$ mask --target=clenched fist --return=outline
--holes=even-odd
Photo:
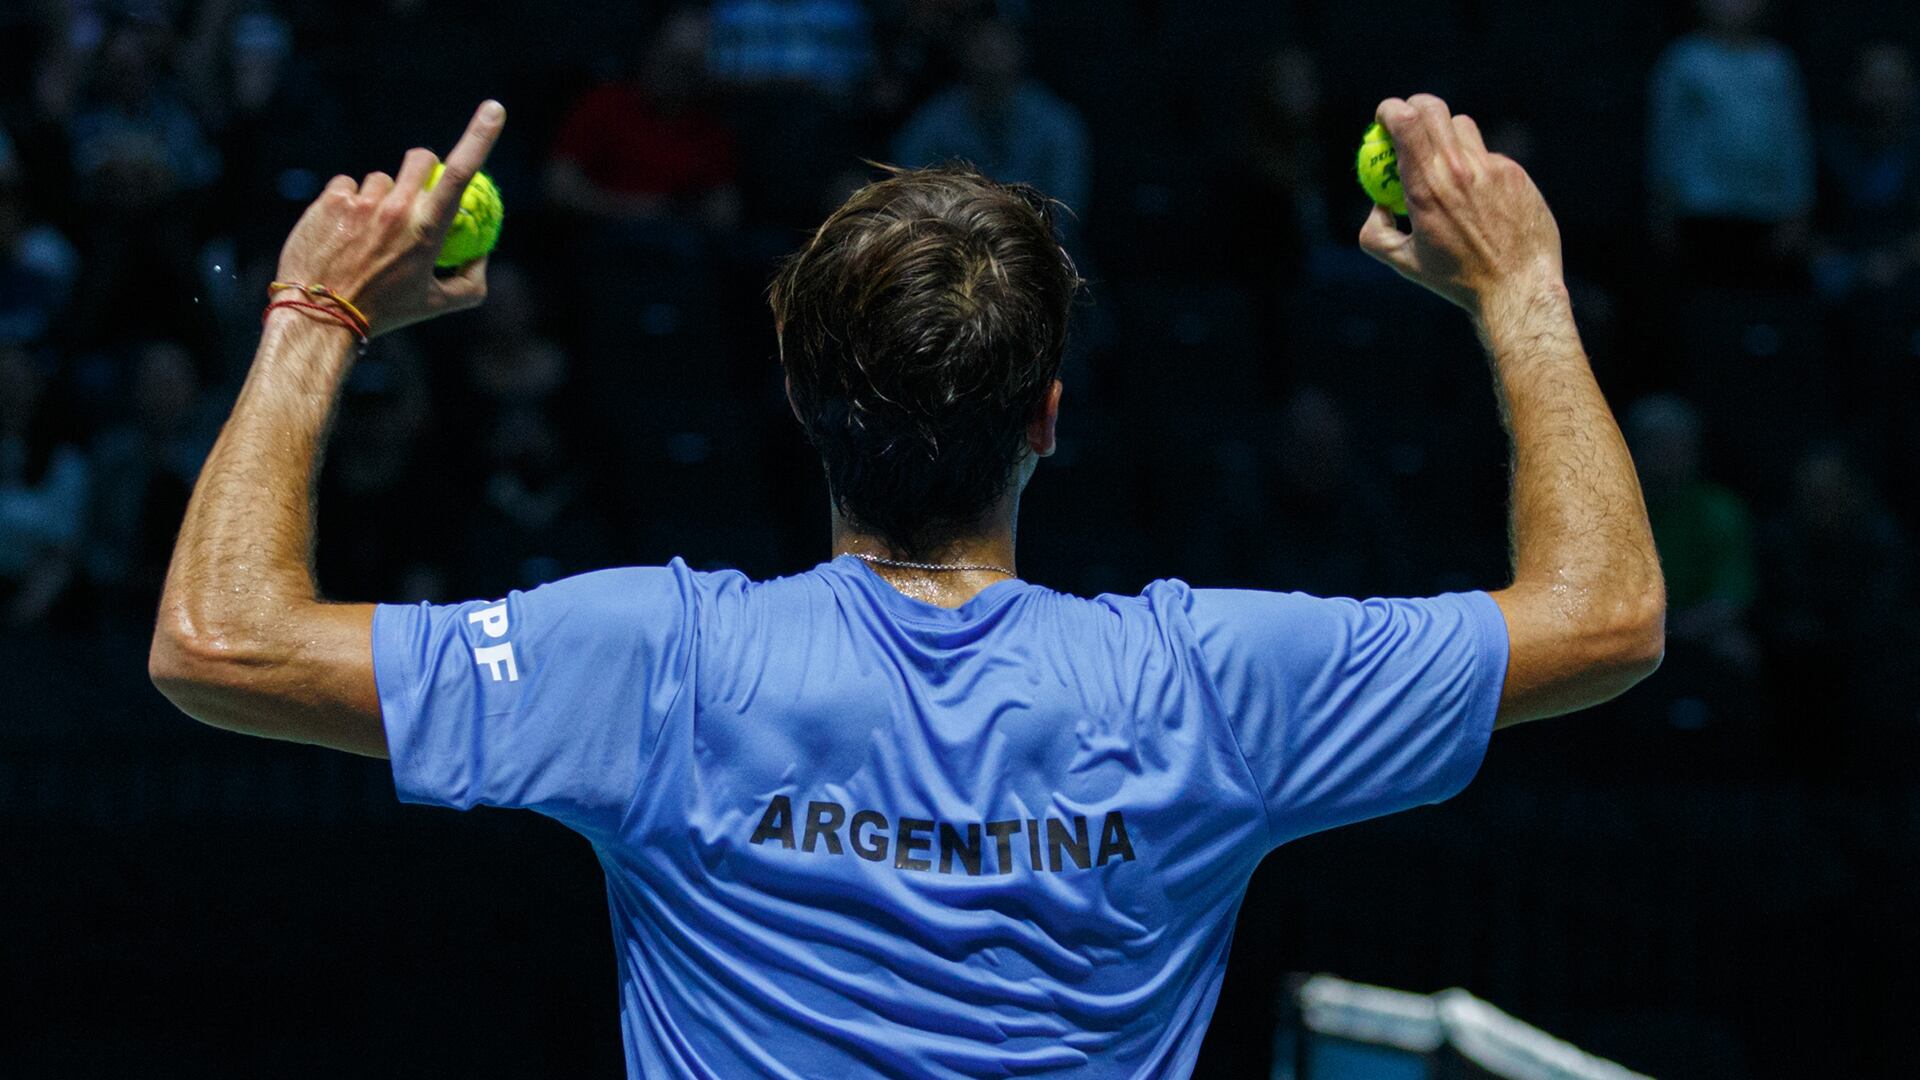
[[[1412,227],[1411,234],[1399,231],[1392,212],[1376,205],[1359,235],[1362,248],[1403,275],[1478,316],[1510,297],[1519,298],[1563,286],[1560,233],[1544,198],[1521,166],[1504,155],[1488,153],[1476,123],[1466,115],[1453,116],[1440,98],[1423,94],[1404,100],[1389,98],[1378,107],[1377,118],[1389,131],[1395,144]]]
[[[336,176],[301,216],[281,250],[277,280],[325,285],[348,299],[367,316],[373,336],[449,312],[475,307],[485,298],[485,258],[469,264],[450,277],[436,277],[434,262],[458,209],[463,191],[485,162],[504,125],[505,110],[497,101],[480,104],[459,142],[448,156],[440,183],[423,192],[423,184],[438,159],[431,151],[417,147],[407,153],[397,176],[375,171],[356,184],[350,176]]]

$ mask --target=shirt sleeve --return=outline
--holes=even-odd
[[[677,559],[667,566],[601,571],[568,579],[492,602],[377,607],[373,627],[374,666],[396,790],[402,801],[467,809],[477,805],[535,809],[589,835],[616,832],[640,787],[643,770],[664,720],[690,678],[696,611],[696,575]]]
[[[1484,756],[1499,703],[1509,651],[1504,616],[1485,592],[1449,594],[1430,598],[1353,600],[1240,590],[1193,590],[1190,612],[1201,655],[1265,805],[1273,844],[1451,797],[1468,785]]]

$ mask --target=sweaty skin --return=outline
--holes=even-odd
[[[1512,513],[1514,583],[1494,595],[1507,621],[1511,652],[1498,723],[1504,725],[1582,708],[1617,694],[1656,668],[1663,650],[1664,593],[1640,492],[1623,440],[1586,363],[1561,278],[1559,234],[1543,199],[1517,163],[1486,151],[1474,122],[1426,95],[1385,101],[1377,112],[1399,149],[1413,232],[1400,233],[1390,211],[1376,207],[1360,239],[1371,254],[1467,310],[1486,344],[1513,450]],[[333,410],[358,350],[346,327],[299,310],[281,309],[270,316],[246,384],[196,486],[169,570],[149,660],[155,684],[182,709],[206,724],[384,758],[387,753],[372,665],[370,605],[328,604],[318,596],[312,570],[314,480]],[[397,176],[336,177],[299,221],[282,252],[277,280],[322,283],[355,300],[378,334],[484,300],[486,260],[437,279],[432,266],[467,182],[484,163],[505,122],[504,109],[489,101],[478,109],[432,191],[421,190],[436,157],[425,149],[410,150]],[[978,536],[961,539],[940,560],[1012,567],[1018,492],[1053,445],[1059,384],[1029,426],[1029,453]],[[954,607],[1005,576],[990,572],[934,573],[880,570],[933,602]],[[833,551],[889,555],[885,542],[835,520]]]
[[[1512,441],[1511,511],[1513,584],[1493,594],[1509,624],[1510,658],[1498,722],[1501,726],[1582,709],[1616,695],[1655,670],[1664,652],[1664,584],[1636,474],[1624,439],[1596,382],[1580,342],[1563,278],[1559,231],[1550,211],[1526,172],[1508,157],[1487,151],[1476,123],[1429,94],[1388,100],[1376,111],[1398,148],[1413,231],[1400,233],[1390,211],[1376,206],[1362,230],[1361,247],[1402,274],[1466,310],[1490,355],[1502,416]]]
[[[314,480],[335,405],[358,350],[345,326],[297,309],[277,309],[268,317],[259,350],[233,411],[201,472],[169,567],[149,662],[154,683],[183,710],[208,724],[262,736],[319,744],[371,756],[387,756],[371,659],[372,606],[328,604],[319,599],[312,570]],[[408,151],[397,177],[376,171],[359,183],[337,175],[297,223],[282,252],[275,280],[324,284],[350,298],[368,316],[374,336],[437,315],[478,305],[484,299],[486,261],[475,261],[450,278],[435,277],[432,266],[467,183],[482,166],[505,121],[504,109],[490,100],[479,107],[432,190],[421,189],[437,158],[425,148]]]

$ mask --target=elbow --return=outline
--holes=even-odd
[[[1661,666],[1665,650],[1665,592],[1658,578],[1644,587],[1619,592],[1586,611],[1578,620],[1577,647],[1581,707],[1592,706],[1616,697],[1651,676]]]
[[[1635,684],[1654,674],[1662,664],[1665,652],[1664,615],[1663,605],[1655,621],[1641,632],[1633,648],[1628,653],[1624,661],[1626,671]]]
[[[1552,586],[1520,585],[1501,601],[1508,612],[1510,631],[1526,643],[1525,662],[1511,667],[1499,722],[1503,726],[1583,710],[1613,699],[1653,674],[1663,661],[1665,646],[1665,596],[1658,575],[1640,587],[1612,592],[1580,590],[1581,604],[1567,606]]]
[[[164,621],[156,629],[150,648],[148,660],[148,676],[155,688],[169,701],[190,715],[194,713],[192,702],[210,681],[211,664],[208,649],[190,634],[169,628]]]
[[[1664,660],[1666,607],[1663,584],[1657,579],[1638,594],[1622,600],[1605,633],[1605,666],[1611,670],[1618,685],[1623,690],[1651,676]]]
[[[222,705],[244,689],[243,680],[247,663],[226,643],[203,633],[180,627],[164,615],[154,634],[148,657],[148,676],[161,695],[190,717],[213,726],[232,727],[218,719],[227,711]]]

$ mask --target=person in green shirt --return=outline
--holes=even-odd
[[[1625,429],[1639,471],[1653,530],[1666,576],[1669,599],[1668,631],[1675,641],[1692,643],[1745,671],[1753,671],[1758,654],[1747,617],[1756,593],[1757,577],[1753,518],[1743,497],[1705,478],[1701,466],[1701,420],[1693,405],[1675,395],[1657,394],[1638,401],[1627,413]]]

